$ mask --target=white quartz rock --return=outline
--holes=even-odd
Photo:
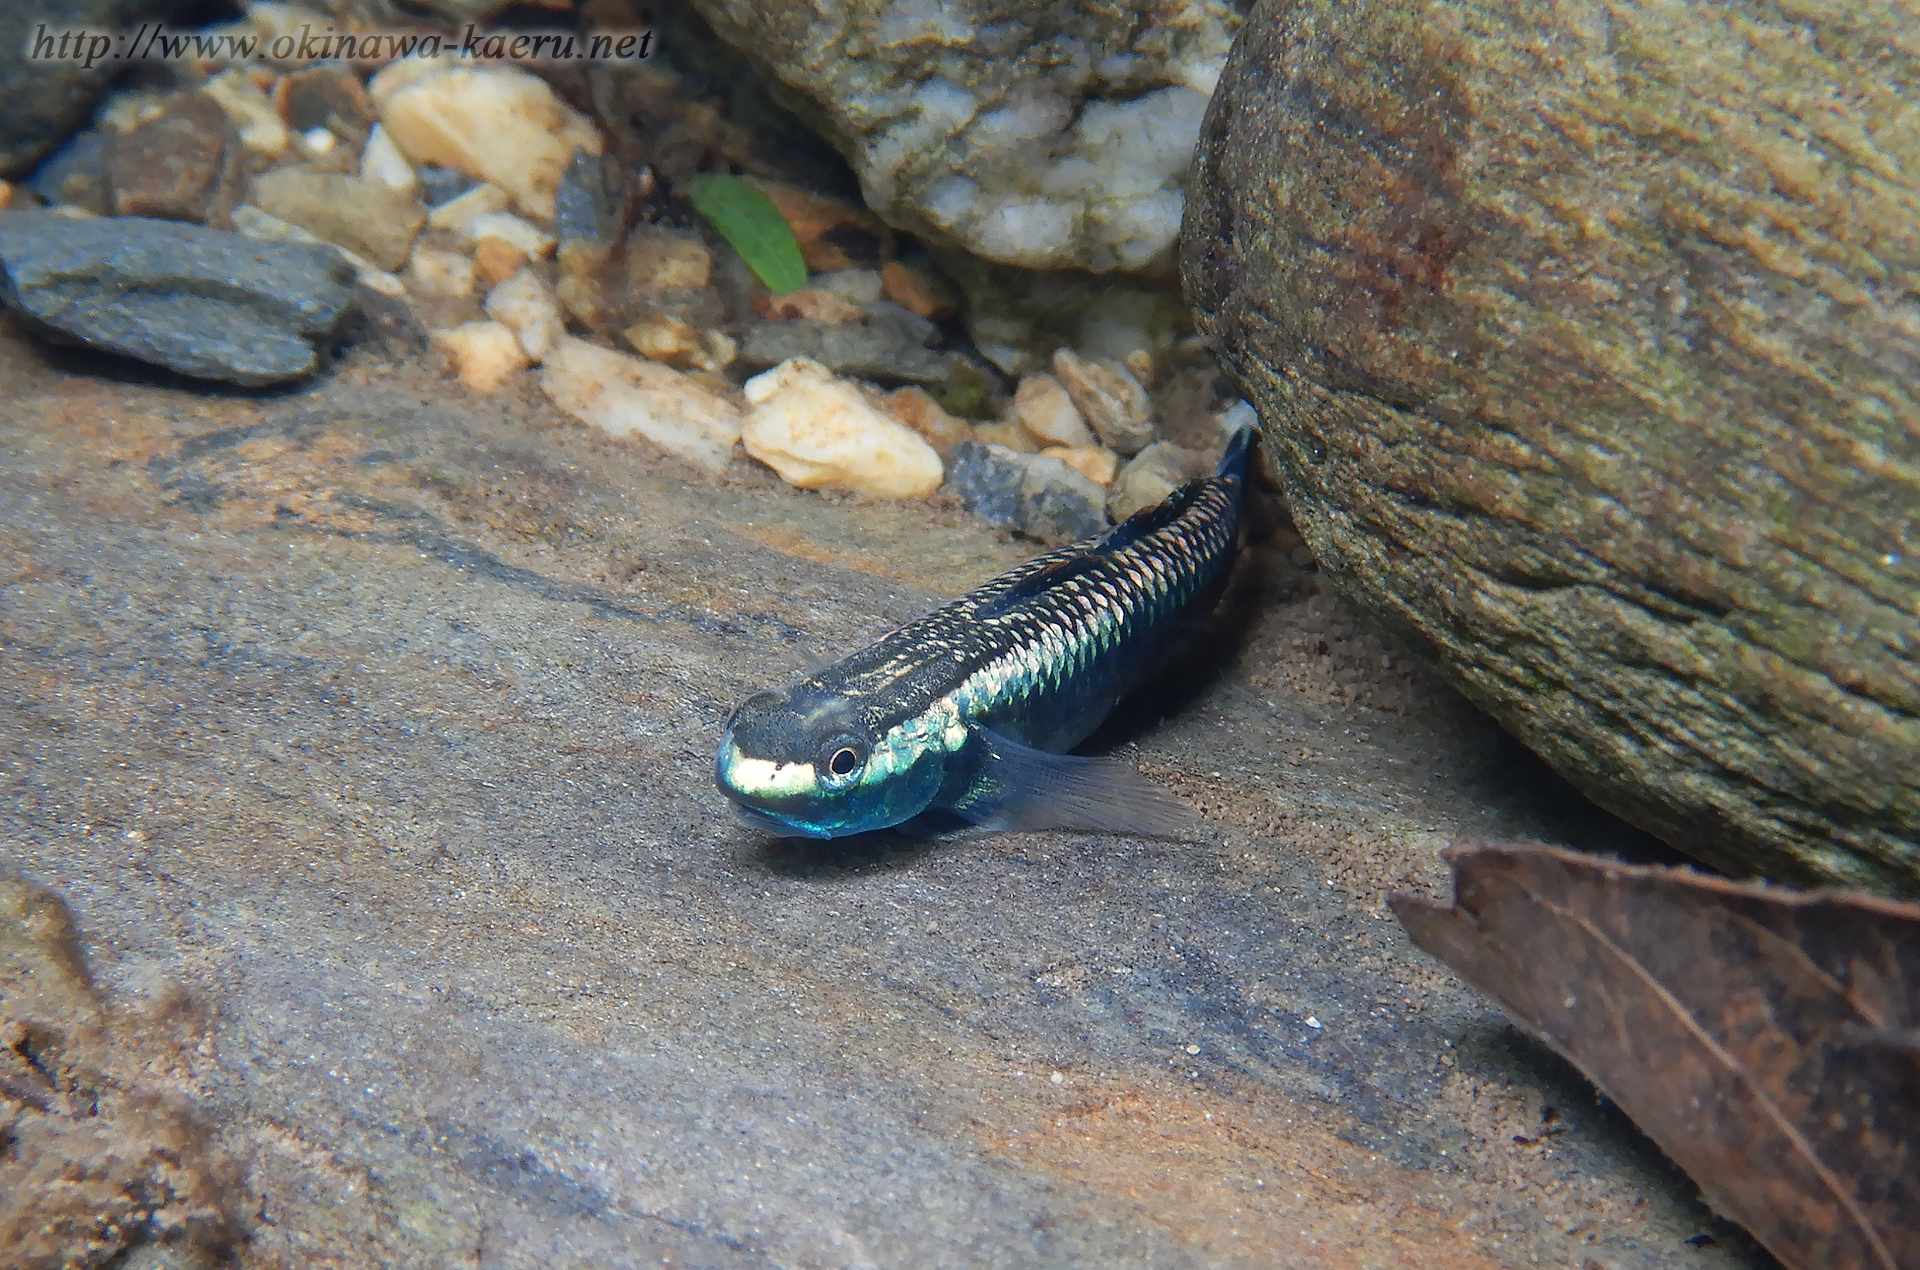
[[[692,377],[655,362],[608,350],[572,337],[560,336],[547,351],[540,383],[550,399],[574,417],[617,436],[637,434],[668,451],[715,473],[725,469],[741,432],[739,410],[732,402]]]
[[[535,361],[541,361],[565,329],[557,300],[539,275],[530,268],[523,268],[513,276],[495,286],[486,297],[485,308],[488,315],[514,331],[527,355]]]
[[[920,498],[938,489],[944,474],[940,455],[922,437],[868,402],[854,386],[834,376],[825,366],[805,358],[792,358],[746,382],[744,391],[752,407],[742,426],[742,441],[748,453],[774,469],[786,482],[804,488],[834,487],[889,498]]]
[[[430,162],[451,167],[506,189],[522,212],[543,223],[553,218],[555,191],[576,147],[597,155],[603,144],[591,122],[560,100],[542,78],[516,68],[497,65],[464,65],[426,59],[406,59],[387,66],[367,85],[384,129],[403,155],[415,165]]]

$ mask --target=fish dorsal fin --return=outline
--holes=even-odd
[[[1073,829],[1170,838],[1191,838],[1201,823],[1192,811],[1143,779],[1132,765],[1122,760],[1061,754],[1036,749],[983,727],[975,732],[980,755],[978,774],[970,791],[953,809],[963,818],[985,830]]]
[[[1006,612],[1021,603],[1088,571],[1093,567],[1097,557],[1091,552],[1083,552],[1058,560],[1026,576],[995,596],[977,614],[983,618],[997,616]]]
[[[1160,503],[1138,510],[1107,532],[1094,549],[1101,554],[1112,555],[1170,525],[1188,510],[1204,485],[1205,480],[1195,480],[1181,486]]]

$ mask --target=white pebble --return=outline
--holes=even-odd
[[[457,235],[463,241],[476,244],[481,240],[490,237],[500,239],[532,259],[542,258],[554,249],[555,239],[525,219],[507,212],[485,212],[474,216],[457,228]]]
[[[270,100],[244,71],[229,70],[210,78],[204,89],[222,109],[235,126],[244,148],[259,155],[272,157],[284,153],[290,142],[290,135]]]
[[[412,252],[407,271],[410,288],[420,294],[456,298],[472,295],[475,281],[474,261],[465,253],[424,243],[417,243]]]
[[[485,214],[504,211],[511,201],[508,192],[496,185],[481,184],[429,210],[428,225],[432,228],[458,232],[475,217]]]
[[[724,471],[740,433],[740,412],[731,402],[691,377],[659,364],[605,349],[563,334],[547,352],[541,382],[546,394],[563,410],[614,435],[639,434],[660,447],[713,472]]]
[[[884,287],[882,276],[877,270],[851,268],[818,274],[811,278],[809,284],[813,288],[830,292],[856,305],[873,303],[881,297]]]
[[[1113,483],[1119,465],[1117,455],[1096,444],[1084,446],[1048,446],[1041,451],[1042,456],[1058,459],[1103,488]]]
[[[540,276],[530,268],[523,268],[513,276],[495,286],[487,295],[484,306],[488,315],[514,331],[527,355],[536,362],[541,361],[565,329],[557,301]]]
[[[1052,369],[1082,415],[1108,446],[1124,455],[1136,454],[1155,439],[1155,427],[1151,402],[1143,386],[1122,363],[1111,360],[1087,361],[1064,347],[1055,352]]]
[[[416,193],[419,184],[417,174],[395,145],[383,126],[375,124],[361,155],[359,173],[362,178],[407,194]]]
[[[544,80],[528,72],[500,65],[479,66],[409,59],[390,64],[367,85],[380,119],[402,154],[416,164],[433,161],[505,188],[523,213],[545,223],[553,217],[555,195],[563,173],[576,148],[598,155],[603,145],[591,122],[560,100]]]
[[[810,359],[793,358],[747,381],[744,390],[752,408],[742,426],[742,439],[748,453],[774,469],[789,483],[804,488],[836,487],[888,498],[919,498],[939,488],[944,470],[938,454],[923,438],[870,404],[855,388]]]
[[[1086,447],[1097,444],[1079,410],[1058,379],[1048,373],[1023,378],[1016,390],[1013,409],[1014,416],[1027,432],[1048,445],[1078,447]]]
[[[489,394],[496,392],[503,383],[530,363],[514,332],[502,323],[487,320],[431,332],[431,342],[449,357],[460,379],[475,390]]]

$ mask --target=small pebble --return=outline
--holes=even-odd
[[[654,313],[629,326],[621,335],[643,356],[675,366],[716,372],[731,364],[738,354],[737,345],[730,337],[719,331],[701,331],[673,315]]]
[[[487,294],[484,307],[488,315],[514,331],[528,357],[537,362],[543,359],[565,329],[558,304],[545,283],[533,269],[526,268],[495,287]]]
[[[283,167],[254,175],[251,186],[251,202],[266,212],[366,258],[381,270],[393,270],[406,262],[414,239],[426,219],[426,210],[408,194],[377,183],[335,172],[316,171],[301,167]]]
[[[131,131],[140,125],[163,114],[171,104],[190,94],[176,94],[147,89],[123,89],[110,95],[95,111],[95,120],[98,127],[107,134],[123,134]]]
[[[322,156],[330,154],[337,146],[339,140],[331,131],[324,127],[316,127],[295,135],[297,143],[302,153],[309,156]]]
[[[472,217],[454,231],[461,240],[476,243],[487,238],[496,238],[517,248],[530,259],[540,259],[551,253],[555,244],[554,238],[523,218],[507,212],[484,212]]]
[[[11,204],[13,196],[13,186],[5,180],[0,180],[0,211],[6,210]]]
[[[228,70],[209,79],[203,90],[220,106],[234,126],[245,149],[264,157],[277,157],[289,147],[290,136],[272,102],[243,70]]]
[[[503,211],[510,204],[510,195],[499,186],[484,183],[472,187],[449,201],[433,206],[428,213],[428,224],[431,228],[458,232],[477,216]]]
[[[1157,442],[1140,451],[1119,473],[1116,479],[1111,482],[1106,504],[1108,514],[1117,523],[1141,509],[1160,503],[1186,480],[1185,452],[1167,442]]]
[[[1114,480],[1119,464],[1117,456],[1095,443],[1084,446],[1050,446],[1040,452],[1048,457],[1057,458],[1103,488]]]
[[[138,123],[104,141],[99,153],[99,170],[107,200],[106,210],[117,216],[141,216],[203,223],[231,204],[237,167],[228,145],[229,124],[222,108],[205,92],[177,93],[158,110],[140,112]]]
[[[949,382],[955,374],[954,356],[925,348],[919,320],[906,311],[883,301],[866,307],[863,321],[832,324],[802,318],[780,321],[752,321],[743,330],[742,357],[752,367],[770,367],[797,358],[822,364],[832,370],[862,379],[935,385]]]
[[[1016,421],[996,421],[976,424],[973,429],[974,434],[983,442],[1004,447],[1018,453],[1039,453],[1040,446],[1036,439]]]
[[[617,170],[617,165],[603,162],[601,157],[576,150],[569,160],[556,193],[556,209],[551,228],[559,240],[589,245],[602,250],[611,246],[611,239],[618,226],[619,197],[609,187],[609,175]]]
[[[692,365],[704,352],[698,330],[688,323],[669,314],[652,314],[629,326],[622,333],[627,342],[640,354],[653,360],[681,366]]]
[[[406,276],[410,290],[423,294],[449,298],[461,298],[474,294],[476,261],[464,253],[448,248],[417,243],[409,259]]]
[[[415,163],[433,162],[452,167],[504,188],[524,214],[543,222],[552,220],[559,182],[576,148],[598,155],[603,145],[591,122],[560,100],[539,76],[510,66],[457,64],[421,59],[407,59],[389,64],[367,86],[381,122],[403,155]]]
[[[478,321],[430,333],[431,343],[447,355],[461,381],[478,392],[492,395],[509,379],[531,363],[515,331],[499,321]]]
[[[883,284],[881,272],[869,269],[842,269],[816,275],[810,281],[810,286],[814,289],[831,293],[856,306],[872,303],[882,298]]]
[[[614,435],[638,434],[671,452],[716,474],[726,468],[740,433],[740,411],[730,400],[690,376],[651,361],[608,350],[563,334],[548,351],[540,380],[545,393],[563,410]]]
[[[882,266],[881,273],[884,293],[887,298],[924,318],[934,319],[951,312],[957,304],[950,290],[924,271],[896,261],[889,261]]]
[[[1014,418],[1035,438],[1048,446],[1087,447],[1097,444],[1079,410],[1059,380],[1051,375],[1039,374],[1021,380],[1016,390],[1013,407]]]
[[[377,124],[372,128],[360,159],[359,175],[365,179],[410,196],[417,194],[420,190],[419,176],[394,144],[384,128]]]
[[[511,277],[528,263],[528,255],[523,251],[500,237],[487,236],[479,239],[472,258],[473,270],[487,286],[493,286]]]
[[[341,139],[364,139],[373,125],[372,108],[360,78],[346,65],[327,65],[283,75],[273,86],[271,98],[279,117],[297,133],[324,127]],[[325,19],[308,12],[302,17],[311,30]]]
[[[1083,416],[1104,443],[1124,455],[1136,454],[1156,438],[1151,402],[1141,384],[1123,364],[1113,360],[1087,361],[1064,347],[1054,354],[1053,370]]]
[[[652,225],[636,226],[626,241],[626,273],[630,284],[641,296],[653,296],[668,292],[704,290],[710,285],[714,263],[712,255],[696,233]]]
[[[861,321],[864,315],[862,309],[836,293],[825,289],[804,288],[783,294],[767,297],[761,303],[765,316],[776,320],[805,319],[832,325]]]
[[[883,396],[881,404],[891,416],[923,437],[944,459],[954,445],[972,435],[972,429],[967,421],[949,413],[925,390],[916,386],[904,386]]]
[[[415,172],[420,184],[421,197],[431,206],[438,206],[452,202],[483,183],[463,172],[437,164],[428,163],[415,166]],[[490,208],[487,210],[503,210],[510,201],[502,190],[502,200],[498,208]]]
[[[916,498],[938,489],[944,472],[939,454],[920,436],[871,405],[853,385],[834,376],[826,367],[803,358],[793,358],[747,381],[744,390],[752,408],[742,424],[742,441],[749,454],[776,470],[786,482],[804,488],[841,488],[885,498]]]
[[[1058,458],[1042,455],[1025,457],[1026,471],[1020,490],[1020,531],[1047,542],[1079,541],[1107,529],[1104,507],[1107,492],[1097,483]]]
[[[1100,507],[1105,495],[1101,487],[1057,458],[1019,453],[999,445],[966,438],[952,448],[945,491],[978,516],[997,527],[1015,530],[1046,541],[1078,540],[1102,531],[1107,523]]]
[[[701,332],[701,341],[706,353],[705,369],[719,371],[729,366],[739,357],[738,343],[729,335],[719,330],[709,330]]]
[[[1127,355],[1124,361],[1125,366],[1143,386],[1151,387],[1157,375],[1152,355],[1145,349],[1135,349]]]

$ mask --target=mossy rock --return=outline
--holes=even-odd
[[[1181,262],[1190,302],[1264,420],[1301,530],[1341,589],[1424,640],[1466,693],[1599,801],[1706,861],[1738,873],[1920,894],[1920,156],[1920,8],[1910,2],[1654,4],[1501,0],[1470,6],[1414,0],[1268,0],[1250,16],[1210,108],[1194,170]]]

